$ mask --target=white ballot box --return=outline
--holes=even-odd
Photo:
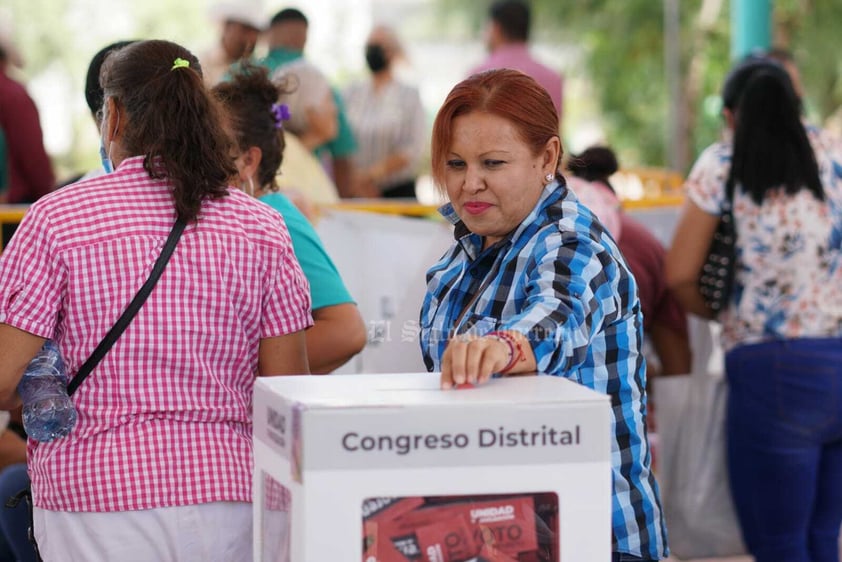
[[[270,377],[257,379],[254,403],[254,530],[254,560],[292,562],[437,562],[524,561],[603,562],[610,559],[611,537],[610,399],[565,379],[546,376],[499,378],[475,388],[440,391],[438,374],[404,373],[331,376]]]

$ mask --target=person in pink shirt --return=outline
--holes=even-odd
[[[562,100],[563,80],[560,73],[536,60],[529,51],[529,37],[531,21],[531,12],[528,4],[520,0],[498,0],[490,8],[488,21],[485,30],[485,42],[490,54],[482,63],[472,69],[468,74],[473,74],[493,69],[504,68],[518,70],[532,77],[549,93],[559,117],[559,125],[562,121]]]
[[[101,134],[105,175],[71,184],[34,202],[0,259],[0,409],[14,408],[19,400],[15,389],[26,367],[47,338],[57,342],[72,379],[147,278],[177,217],[187,224],[158,283],[132,322],[72,397],[79,419],[69,435],[44,443],[29,442],[28,463],[32,486],[35,534],[44,560],[203,561],[251,560],[252,543],[252,393],[256,375],[308,374],[304,330],[312,325],[308,284],[296,259],[281,215],[228,183],[237,173],[217,105],[203,85],[200,63],[192,53],[172,42],[152,40],[132,43],[107,55],[99,77],[104,91]]]
[[[571,155],[566,166],[570,173],[569,184],[583,203],[594,211],[616,241],[637,282],[644,322],[644,333],[651,343],[658,360],[655,372],[661,375],[675,375],[690,373],[692,355],[689,336],[687,314],[673,293],[666,285],[665,263],[666,249],[646,226],[623,211],[618,197],[610,181],[610,177],[619,170],[619,164],[613,149],[603,146],[591,146],[578,155]]]

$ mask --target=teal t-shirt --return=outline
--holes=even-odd
[[[267,68],[270,75],[281,66],[295,61],[303,57],[303,53],[296,51],[283,48],[275,48],[270,50],[264,58],[260,59],[259,63]]]
[[[333,140],[318,147],[314,150],[315,154],[320,157],[326,152],[334,158],[347,157],[357,151],[357,143],[345,110],[344,102],[340,93],[336,88],[330,87],[337,108],[338,126],[337,135]],[[265,57],[258,62],[268,68],[270,75],[281,66],[295,61],[303,57],[302,52],[280,48],[276,48],[269,51]]]
[[[343,282],[335,265],[325,250],[318,235],[308,220],[285,195],[276,192],[261,196],[260,200],[279,212],[283,216],[290,234],[296,256],[309,283],[313,310],[329,306],[354,302]]]

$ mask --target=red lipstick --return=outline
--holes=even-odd
[[[467,213],[474,215],[478,215],[484,212],[492,206],[491,204],[483,202],[478,202],[474,201],[472,202],[468,202],[464,204],[464,208]]]

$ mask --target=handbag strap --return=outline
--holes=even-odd
[[[125,310],[88,359],[80,368],[75,376],[68,385],[68,395],[72,395],[108,352],[128,326],[144,303],[159,279],[176,246],[186,224],[180,217],[174,225],[159,256],[156,261],[148,278]]]
[[[734,176],[733,161],[726,178],[725,191],[725,198],[723,204],[723,211],[732,214],[733,206],[733,202],[735,194],[735,178]]]

